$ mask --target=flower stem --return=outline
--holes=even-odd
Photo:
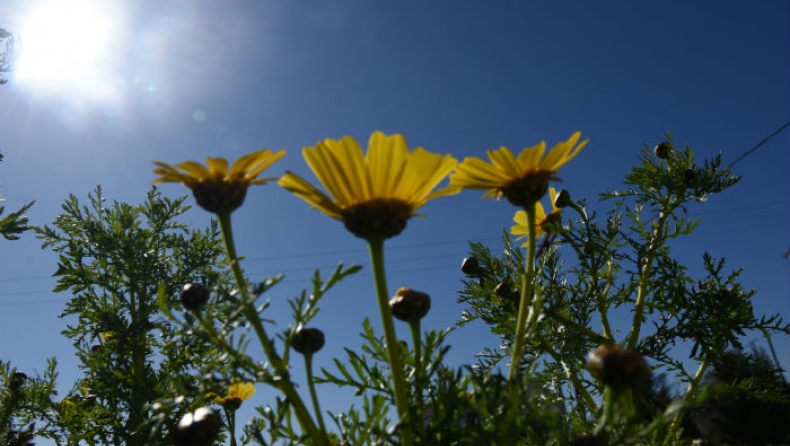
[[[697,390],[700,383],[710,364],[709,360],[701,362],[695,376],[690,381],[686,392],[683,398],[688,402],[696,398]],[[670,426],[667,438],[673,438],[680,428],[681,422],[685,413],[681,412],[676,414]]]
[[[308,387],[314,410],[317,421],[322,432],[326,432],[326,429],[322,413],[316,391],[313,373],[312,362],[313,354],[309,353],[304,355]]]
[[[236,422],[235,410],[225,410],[226,416],[228,423],[228,429],[230,433],[230,446],[237,446],[237,442],[235,434],[236,430],[235,429]]]
[[[534,312],[533,305],[533,289],[535,270],[536,248],[536,238],[535,203],[530,204],[524,208],[527,215],[528,233],[528,250],[525,271],[522,276],[521,293],[518,312],[515,336],[509,372],[509,379],[514,380],[517,378],[523,357],[527,331],[529,316]]]
[[[653,262],[657,254],[658,247],[662,241],[663,235],[663,230],[668,214],[662,211],[660,214],[649,243],[645,261],[639,276],[639,282],[636,299],[632,327],[631,331],[629,335],[627,347],[632,350],[635,349],[638,342],[644,315],[644,311],[647,300],[648,286]]]
[[[389,294],[387,288],[384,264],[383,240],[368,240],[372,268],[377,297],[379,306],[392,375],[395,400],[400,421],[402,425],[401,438],[404,446],[413,446],[413,436],[409,418],[408,401],[403,368],[400,351],[400,345],[396,335],[393,318],[389,304]]]
[[[248,321],[252,326],[276,375],[282,378],[274,385],[283,392],[296,413],[297,418],[301,426],[317,446],[323,446],[328,444],[328,439],[325,431],[319,431],[300,396],[289,379],[287,379],[288,373],[287,366],[276,352],[273,342],[266,332],[255,307],[248,295],[248,286],[239,263],[232,232],[231,219],[230,213],[217,214],[224,241],[230,265],[236,282],[243,313]]]
[[[422,410],[423,388],[423,373],[421,339],[421,324],[419,319],[408,323],[411,332],[414,354],[415,367],[414,378],[414,393],[419,410]]]

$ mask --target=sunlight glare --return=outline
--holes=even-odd
[[[111,24],[112,17],[107,8],[108,2],[100,2],[85,0],[49,0],[39,5],[30,13],[20,37],[21,54],[18,63],[18,75],[39,87],[85,87],[98,81],[106,67],[106,59],[108,55],[113,34]]]

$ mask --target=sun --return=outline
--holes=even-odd
[[[113,41],[113,15],[109,7],[113,2],[105,2],[85,0],[49,0],[36,6],[30,12],[19,36],[20,54],[17,63],[17,75],[20,80],[28,81],[40,87],[61,87],[65,86],[78,87],[96,82],[102,75],[106,67]]]

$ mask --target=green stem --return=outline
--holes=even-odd
[[[312,360],[313,354],[309,353],[304,355],[308,387],[314,410],[316,419],[322,432],[326,432],[326,429],[315,386],[314,377],[313,378]]]
[[[235,410],[226,410],[226,415],[228,422],[230,434],[230,446],[237,446],[237,441],[235,435],[235,424],[236,419],[235,414]]]
[[[230,212],[225,214],[217,214],[226,248],[231,269],[236,281],[240,300],[245,317],[252,326],[276,375],[281,378],[275,386],[283,392],[290,403],[293,407],[300,424],[317,446],[324,446],[328,444],[328,439],[326,431],[319,431],[304,403],[290,380],[288,378],[288,367],[276,352],[273,342],[266,332],[253,303],[247,294],[248,289],[247,282],[240,267],[233,237]]]
[[[606,279],[606,285],[602,293],[598,296],[597,301],[599,314],[602,325],[604,336],[608,340],[613,340],[613,333],[609,323],[606,302],[611,285],[613,281],[613,264],[614,260],[610,259],[608,263]]]
[[[694,377],[690,381],[686,392],[683,399],[687,402],[691,401],[696,398],[698,387],[705,373],[710,365],[710,361],[703,361],[700,365]],[[680,428],[682,419],[685,413],[681,412],[676,414],[669,429],[667,438],[673,438]]]
[[[663,235],[663,228],[668,214],[662,211],[659,216],[656,226],[651,237],[646,258],[639,277],[639,284],[635,306],[631,333],[629,335],[628,343],[627,347],[633,350],[636,346],[639,339],[645,307],[647,301],[648,287],[653,262],[657,254],[658,247],[662,241]]]
[[[400,345],[396,335],[393,318],[389,304],[389,294],[387,289],[384,259],[383,240],[368,240],[371,262],[378,301],[386,343],[392,375],[395,398],[398,414],[402,426],[401,437],[404,446],[413,446],[413,435],[409,416],[408,399],[406,389],[403,366],[400,351]]]
[[[514,380],[517,378],[523,357],[529,316],[533,313],[533,287],[535,270],[536,248],[536,233],[535,210],[535,202],[525,208],[527,216],[528,232],[528,249],[525,272],[522,276],[521,292],[514,343],[509,372],[509,379]]]
[[[569,318],[555,311],[551,308],[546,308],[545,311],[546,317],[558,322],[567,327],[572,331],[576,331],[584,335],[597,344],[606,344],[610,342],[610,338],[609,338],[596,332],[592,329]]]
[[[145,387],[146,379],[145,374],[147,331],[145,331],[141,313],[141,304],[138,300],[134,291],[130,291],[129,296],[131,321],[129,327],[132,333],[132,380],[134,384],[131,390],[131,394],[132,406],[129,414],[127,432],[136,432],[144,420],[144,406],[146,403],[142,397],[141,392]],[[127,435],[125,439],[131,445],[142,444],[135,435]]]
[[[594,429],[594,435],[599,436],[604,432],[608,424],[612,423],[616,415],[615,406],[619,398],[619,393],[607,385],[604,390],[603,407],[603,411],[597,426]]]
[[[536,338],[541,346],[555,362],[562,364],[566,372],[566,375],[571,382],[578,394],[587,406],[590,412],[594,414],[598,409],[598,407],[594,400],[583,384],[578,375],[568,370],[560,356],[546,340],[544,336],[537,333]]]
[[[421,338],[421,324],[419,320],[409,322],[409,325],[412,337],[412,342],[414,346],[415,374],[414,385],[414,395],[415,395],[418,408],[422,409],[423,375],[422,359]]]

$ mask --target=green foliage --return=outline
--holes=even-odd
[[[705,384],[713,389],[713,396],[691,412],[690,416],[694,422],[692,427],[703,437],[715,442],[731,444],[790,444],[790,430],[785,428],[790,417],[790,385],[785,379],[781,370],[769,358],[766,354],[756,351],[750,353],[739,349],[727,351],[716,360],[704,380]]]
[[[344,348],[345,355],[313,375],[312,356],[323,344],[323,333],[311,326],[332,288],[361,267],[340,264],[326,275],[316,270],[301,293],[289,300],[290,321],[270,337],[266,331],[276,323],[266,318],[271,302],[263,298],[283,279],[281,275],[254,283],[246,277],[235,252],[229,213],[217,214],[218,222],[203,230],[191,230],[176,220],[187,209],[181,200],[168,200],[152,189],[143,205],[106,204],[99,187],[84,206],[72,195],[54,223],[36,231],[46,247],[59,254],[56,291],[72,295],[62,315],[71,321],[63,333],[73,341],[83,376],[60,401],[54,401],[55,363],[52,359],[43,378],[29,379],[21,386],[11,365],[0,362],[0,427],[6,441],[24,445],[34,434],[54,439],[57,444],[116,445],[171,444],[178,419],[202,406],[221,404],[225,422],[218,437],[216,416],[205,444],[236,443],[236,414],[246,397],[215,399],[238,381],[264,384],[278,392],[274,399],[255,407],[256,416],[245,425],[239,444],[284,445],[367,445],[412,444],[471,445],[680,444],[694,437],[738,443],[787,443],[787,437],[766,437],[737,425],[759,422],[738,411],[747,406],[750,414],[780,414],[790,403],[788,383],[764,355],[733,354],[749,332],[790,334],[790,327],[777,315],[757,316],[751,301],[756,294],[739,283],[740,269],[728,270],[723,260],[705,252],[701,264],[702,278],[672,255],[672,243],[692,234],[701,221],[693,217],[694,207],[737,183],[739,178],[721,166],[720,155],[697,166],[689,146],[677,151],[671,139],[654,152],[646,148],[625,180],[626,189],[600,195],[607,208],[600,219],[581,199],[564,208],[564,223],[550,224],[537,249],[522,250],[504,231],[501,249],[472,242],[471,255],[458,299],[464,308],[461,320],[451,329],[421,331],[419,318],[408,318],[412,341],[387,345],[391,330],[380,336],[369,319],[362,320],[361,346]],[[479,319],[501,338],[501,345],[481,352],[474,367],[456,369],[446,366],[447,334]],[[320,407],[316,386],[338,387],[356,398],[347,410],[326,415]],[[386,296],[382,245],[371,251],[378,297]],[[309,350],[294,341],[309,333],[319,337]],[[677,396],[663,378],[669,374],[685,391]],[[304,363],[304,379],[291,376],[300,355]],[[506,377],[501,373],[506,357],[516,365]],[[402,370],[393,369],[393,350],[402,361]],[[197,296],[181,294],[186,283]],[[524,345],[524,358],[511,358]],[[407,387],[399,394],[397,380]],[[426,294],[421,309],[430,307]],[[528,262],[535,258],[535,275]]]
[[[59,427],[60,414],[64,409],[59,402],[54,401],[57,376],[56,368],[57,362],[55,358],[47,360],[47,366],[42,376],[36,375],[29,375],[14,368],[10,362],[0,361],[0,440],[10,445],[16,444],[21,445],[26,444],[25,439],[31,440],[34,435],[53,439],[59,442],[66,436]]]
[[[790,328],[778,315],[757,317],[750,302],[756,291],[744,289],[738,281],[740,270],[726,273],[723,262],[706,253],[701,262],[707,276],[697,280],[689,275],[689,268],[671,255],[671,241],[692,234],[700,220],[690,218],[689,202],[703,203],[711,196],[737,183],[740,179],[721,166],[721,155],[696,167],[693,153],[688,146],[678,151],[669,138],[669,151],[659,157],[646,147],[637,166],[625,177],[626,190],[603,193],[601,199],[613,205],[600,221],[595,214],[590,215],[583,199],[565,209],[574,212],[562,227],[556,226],[539,251],[537,288],[544,302],[536,329],[526,342],[523,371],[533,383],[542,383],[548,392],[557,387],[573,397],[564,400],[572,416],[572,430],[579,434],[587,432],[616,444],[664,441],[674,438],[681,426],[683,413],[699,401],[702,373],[731,347],[741,348],[740,339],[749,331],[790,333]],[[471,243],[471,253],[481,265],[480,271],[467,276],[458,300],[467,306],[459,326],[479,318],[503,338],[499,349],[488,349],[480,355],[479,369],[491,373],[511,352],[518,298],[517,278],[524,268],[523,255],[504,233],[504,254],[497,256],[483,244]],[[598,345],[624,345],[649,360],[653,369],[673,373],[688,390],[677,403],[648,401],[656,395],[643,386],[627,396],[615,395],[590,376],[582,359]],[[631,325],[620,326],[613,323],[614,316],[630,315]],[[690,359],[680,351],[686,343],[691,343]],[[640,407],[642,420],[632,406]],[[696,362],[697,372],[687,369]],[[648,417],[647,407],[655,408]],[[648,320],[653,327],[643,326]]]
[[[172,326],[161,315],[156,297],[161,290],[171,306],[177,307],[180,288],[186,283],[201,282],[209,286],[220,285],[224,279],[214,266],[220,263],[221,247],[216,226],[194,232],[174,219],[187,210],[182,199],[174,200],[163,197],[154,189],[149,192],[145,203],[135,206],[119,201],[107,206],[101,187],[89,196],[89,205],[82,205],[73,194],[64,202],[63,211],[52,225],[37,230],[44,248],[50,248],[59,255],[56,292],[69,292],[71,296],[61,316],[70,318],[64,335],[73,340],[83,377],[66,398],[72,408],[60,420],[70,435],[69,442],[81,441],[87,444],[121,445],[167,444],[167,434],[143,426],[151,417],[151,405],[159,399],[176,395],[176,388],[195,387],[196,373],[213,353],[205,342],[178,343],[171,341],[176,334]],[[201,396],[187,393],[187,405]],[[166,424],[172,427],[177,421],[175,413]]]
[[[32,228],[28,224],[28,218],[25,214],[32,206],[35,202],[30,202],[17,211],[10,214],[0,219],[0,236],[8,240],[15,240],[19,239],[20,234]],[[0,215],[1,217],[5,209],[5,206],[0,206]],[[2,38],[5,31],[0,28],[0,38]],[[0,151],[0,161],[2,161],[3,157],[2,153]],[[1,197],[0,198],[0,202],[5,200]],[[2,63],[2,60],[0,60],[0,67]]]

